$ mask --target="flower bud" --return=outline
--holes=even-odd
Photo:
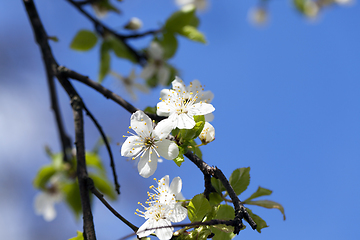
[[[125,29],[132,30],[137,30],[142,27],[142,21],[138,18],[134,17],[130,19],[128,23],[124,26]]]
[[[211,142],[215,139],[215,130],[213,126],[210,123],[206,122],[205,123],[204,127],[199,137],[203,144],[207,144]]]

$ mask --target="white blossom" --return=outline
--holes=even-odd
[[[46,221],[50,221],[54,220],[57,214],[55,208],[55,204],[61,201],[63,197],[60,191],[56,191],[48,190],[50,191],[42,192],[38,193],[35,198],[34,202],[34,206],[35,212],[38,215],[42,215],[43,217]]]
[[[175,177],[169,187],[169,176],[167,175],[158,181],[158,187],[150,186],[150,189],[154,190],[155,194],[147,192],[149,197],[146,203],[150,207],[146,207],[140,203],[139,204],[144,207],[146,211],[144,212],[137,209],[135,214],[139,216],[143,217],[148,220],[138,229],[137,234],[139,238],[148,236],[153,233],[161,240],[166,240],[171,239],[174,229],[171,225],[171,222],[179,222],[185,219],[187,215],[187,208],[182,207],[180,203],[176,202],[176,196],[181,194],[182,182],[180,177]]]
[[[141,71],[140,77],[144,79],[148,79],[156,75],[156,76],[158,80],[161,85],[167,85],[167,83],[171,73],[169,67],[168,67],[164,58],[164,51],[161,47],[157,42],[151,42],[150,46],[148,49],[148,55],[149,57],[147,65],[144,67],[142,73]]]
[[[191,6],[195,7],[197,9],[202,10],[206,9],[208,5],[208,1],[206,0],[176,0],[177,5],[186,7]]]
[[[137,77],[135,71],[135,69],[132,69],[130,75],[127,77],[121,75],[113,71],[109,72],[116,78],[119,79],[122,84],[125,88],[128,93],[130,94],[134,101],[135,100],[137,99],[136,93],[135,95],[134,89],[137,89],[145,93],[149,92],[149,90],[145,85],[137,83],[136,81]]]
[[[209,123],[207,122],[206,121],[203,129],[199,136],[199,137],[203,144],[206,144],[212,142],[215,138],[215,130],[213,126]]]
[[[139,157],[138,170],[140,175],[146,178],[152,175],[156,171],[158,159],[161,156],[166,159],[171,160],[178,156],[179,151],[177,144],[165,138],[169,135],[172,129],[171,126],[164,121],[159,122],[155,128],[153,128],[153,123],[149,117],[145,113],[140,110],[131,115],[131,123],[129,128],[133,129],[137,135],[130,133],[133,136],[128,136],[121,148],[121,156],[130,157],[134,160]]]
[[[187,101],[191,99],[196,95],[195,103],[205,102],[206,103],[211,103],[214,97],[214,94],[210,91],[204,91],[204,86],[202,85],[201,84],[199,80],[193,80],[187,87],[185,84],[182,80],[182,79],[176,76],[174,81],[172,82],[172,86],[173,90],[179,90],[183,92],[184,98]],[[168,89],[164,89],[160,92],[160,96],[162,100],[167,100],[170,95],[170,91],[172,91]],[[213,112],[205,115],[205,119],[207,122],[211,122],[214,118]]]
[[[195,125],[195,121],[193,116],[200,115],[205,115],[213,112],[215,109],[212,105],[206,102],[206,100],[197,102],[198,98],[199,91],[193,92],[188,92],[182,87],[185,85],[177,84],[182,80],[177,77],[173,82],[173,89],[161,92],[165,99],[160,98],[161,102],[157,103],[157,115],[162,116],[168,116],[168,119],[162,121],[165,121],[174,128],[185,129],[192,129]]]
[[[123,27],[126,29],[133,30],[137,30],[141,28],[143,23],[142,22],[139,18],[133,17],[129,20],[129,22]]]

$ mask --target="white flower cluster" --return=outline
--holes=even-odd
[[[174,229],[171,224],[171,222],[178,222],[182,221],[186,218],[187,214],[187,209],[181,206],[181,203],[176,201],[181,195],[182,182],[180,177],[175,177],[169,187],[169,176],[167,175],[158,181],[158,187],[150,186],[150,189],[154,190],[155,193],[148,193],[148,200],[146,201],[147,207],[139,203],[145,210],[145,212],[138,210],[137,208],[135,214],[139,216],[143,217],[148,220],[138,229],[137,234],[139,238],[145,237],[153,233],[161,240],[168,240],[172,238],[173,233]]]
[[[195,121],[193,117],[197,115],[205,115],[205,120],[210,122],[213,118],[212,112],[216,109],[210,103],[214,96],[212,92],[208,91],[204,91],[203,87],[198,80],[194,81],[187,87],[180,78],[177,77],[172,83],[172,89],[165,89],[161,91],[161,101],[157,105],[157,115],[162,116],[166,116],[169,118],[160,121],[154,129],[154,124],[148,116],[140,110],[131,115],[131,119],[130,128],[134,130],[137,135],[129,132],[132,136],[128,136],[121,148],[121,156],[130,157],[134,160],[140,157],[138,165],[138,170],[140,175],[146,178],[152,175],[156,171],[158,161],[161,156],[169,160],[176,158],[179,154],[179,150],[175,142],[166,139],[173,129],[177,128],[182,129],[192,129],[195,125]],[[215,136],[215,129],[208,123],[200,135],[200,138],[204,144],[208,143],[214,140]]]

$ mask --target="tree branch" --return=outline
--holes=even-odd
[[[48,42],[48,37],[39,16],[35,6],[33,0],[23,0],[27,12],[33,29],[36,40],[40,48],[46,69],[48,80],[56,76],[63,87],[69,95],[73,109],[75,125],[75,142],[77,150],[77,174],[80,190],[81,200],[83,212],[84,226],[84,240],[96,240],[95,232],[91,210],[90,201],[86,181],[87,177],[87,173],[85,159],[85,148],[84,141],[83,122],[82,107],[83,107],[81,99],[78,95],[73,87],[66,77],[64,77],[57,72],[58,65],[55,60]],[[65,151],[64,155],[66,155]]]
[[[115,164],[110,146],[106,136],[102,129],[102,128],[95,118],[93,114],[89,111],[87,107],[83,103],[83,107],[87,114],[93,122],[97,128],[101,135],[107,150],[110,158],[110,165],[112,170],[114,181],[115,189],[118,194],[120,194],[120,186],[118,182],[117,176],[115,168]]]
[[[184,155],[191,161],[201,170],[204,175],[205,180],[211,176],[216,178],[220,180],[228,193],[233,203],[235,211],[235,215],[234,233],[238,235],[243,225],[242,220],[243,218],[249,223],[253,230],[255,230],[257,226],[256,224],[250,216],[241,202],[225,176],[224,175],[221,170],[216,167],[211,167],[201,159],[190,151],[189,151]],[[207,185],[204,193],[211,191],[209,185]],[[211,181],[210,184],[211,186]]]
[[[71,4],[94,24],[96,31],[102,36],[104,36],[105,31],[106,32],[111,34],[120,40],[133,55],[139,63],[140,65],[144,66],[146,61],[146,58],[144,54],[141,54],[128,44],[125,37],[124,36],[117,33],[113,30],[98,20],[93,17],[82,8],[82,4],[80,4],[72,0],[66,0]]]
[[[104,205],[118,218],[128,226],[135,232],[138,230],[138,227],[137,227],[131,223],[126,219],[123,217],[104,199],[103,194],[102,194],[95,188],[93,180],[90,178],[88,178],[88,183],[89,189]]]
[[[135,107],[131,104],[122,98],[118,95],[114,93],[100,84],[92,80],[87,76],[85,76],[76,72],[65,67],[62,66],[58,68],[59,73],[60,72],[65,76],[75,80],[79,81],[95,90],[100,93],[108,99],[110,99],[117,103],[129,112],[133,113],[140,109]],[[165,117],[158,116],[154,114],[151,114],[147,113],[148,116],[152,119],[158,121],[165,119]]]
[[[84,132],[83,128],[84,126],[82,109],[83,111],[83,105],[81,100],[79,96],[75,96],[71,99],[71,103],[73,110],[75,126],[75,142],[76,148],[77,170],[77,174],[78,182],[80,190],[81,201],[83,213],[83,219],[84,221],[83,228],[84,240],[96,240],[96,238],[91,207],[89,195],[89,190],[87,182],[88,175],[87,175],[85,155]]]
[[[31,24],[33,29],[36,41],[41,49],[42,57],[44,62],[47,78],[48,85],[50,94],[51,104],[51,108],[53,109],[55,117],[62,148],[63,155],[63,159],[65,162],[69,162],[71,158],[71,149],[72,149],[70,137],[66,133],[63,124],[60,109],[58,104],[56,91],[55,88],[54,78],[56,71],[56,67],[57,63],[55,61],[50,48],[48,44],[48,35],[46,34],[35,6],[32,0],[24,0],[24,4]]]

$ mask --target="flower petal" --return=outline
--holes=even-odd
[[[150,154],[150,152],[148,149],[140,160],[138,164],[138,169],[139,173],[142,177],[147,178],[152,175],[153,175],[157,167],[157,161],[158,159],[155,153]]]
[[[169,89],[162,89],[160,93],[160,97],[163,101],[164,100],[168,99],[171,95],[171,90]]]
[[[196,103],[190,107],[188,111],[189,111],[189,115],[204,115],[213,112],[215,109],[212,104],[210,104],[202,102],[203,103]]]
[[[174,229],[171,225],[171,223],[169,220],[165,219],[159,219],[156,224],[156,227],[158,227],[155,231],[156,236],[161,240],[168,240],[172,238],[173,233]],[[165,228],[165,226],[170,226],[167,228]]]
[[[214,114],[213,113],[209,113],[209,114],[204,115],[205,119],[206,122],[210,122],[214,120]]]
[[[129,136],[122,145],[121,150],[121,156],[129,157],[137,155],[143,148],[143,142],[142,142],[140,137],[136,136]]]
[[[198,114],[194,114],[190,115],[190,109],[188,114],[186,114],[184,113],[177,116],[177,120],[176,125],[179,129],[191,129],[195,126],[195,122],[192,116],[195,115],[200,115]],[[175,115],[177,114],[172,114]]]
[[[153,129],[152,121],[151,120],[145,113],[140,110],[139,110],[132,114],[131,119],[131,127],[136,133],[144,138],[147,137],[149,137]]]
[[[171,106],[166,103],[165,101],[160,101],[162,102],[157,103],[157,115],[160,116],[169,116],[169,115],[171,111]]]
[[[213,101],[214,95],[211,91],[204,91],[200,93],[199,93],[197,102],[198,102],[202,101],[207,103],[211,103],[212,99]]]
[[[161,46],[156,42],[151,42],[149,49],[148,47],[148,52],[151,58],[158,60],[162,60],[163,56],[163,50]]]
[[[180,222],[184,220],[187,216],[187,209],[183,207],[182,207],[180,203],[177,203],[173,209],[172,208],[172,212],[167,218],[172,222]]]
[[[181,192],[182,186],[182,181],[180,177],[175,177],[172,181],[170,187],[170,192],[171,192],[176,195]]]
[[[150,78],[154,75],[156,71],[156,67],[155,63],[151,62],[148,62],[148,63],[143,69],[140,75],[140,78],[145,79],[145,80]]]
[[[173,126],[171,122],[164,120],[163,120],[159,122],[153,131],[153,133],[156,139],[159,140],[165,139],[171,132],[173,128]]]
[[[168,81],[170,77],[171,72],[170,71],[169,67],[164,64],[160,66],[158,70],[157,75],[158,80],[161,85],[166,85],[164,86],[168,85]]]
[[[176,76],[174,81],[172,81],[172,88],[176,91],[180,90],[182,92],[186,91],[186,87],[184,83],[181,78],[180,78]]]
[[[148,219],[137,231],[136,234],[137,234],[139,238],[145,237],[155,232],[154,226],[155,225],[153,224],[157,222],[152,219]],[[147,229],[151,229],[152,230],[147,230]]]
[[[177,144],[167,139],[165,139],[163,140],[158,142],[155,144],[159,147],[156,149],[160,155],[166,159],[171,160],[177,157],[179,153],[179,150]]]

